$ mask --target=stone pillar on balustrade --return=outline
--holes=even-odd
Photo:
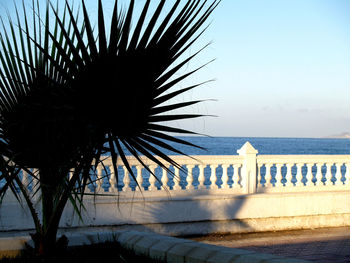
[[[244,158],[243,165],[241,169],[241,183],[246,193],[250,194],[252,193],[256,193],[257,183],[257,156],[258,150],[256,150],[248,141],[240,148],[242,149],[237,150],[237,153]]]

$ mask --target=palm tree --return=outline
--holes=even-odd
[[[79,215],[86,185],[92,182],[92,177],[103,155],[110,154],[117,172],[116,159],[121,158],[131,176],[135,177],[126,157],[125,149],[132,155],[151,173],[139,156],[144,155],[165,169],[164,161],[180,167],[160,149],[167,149],[180,154],[184,154],[168,143],[173,142],[199,147],[168,134],[175,133],[189,134],[193,132],[162,124],[163,122],[200,117],[194,114],[169,114],[168,112],[201,102],[193,101],[165,104],[171,99],[202,84],[172,90],[178,83],[201,68],[196,69],[176,78],[174,74],[201,51],[183,59],[184,53],[199,37],[204,31],[203,24],[218,4],[216,0],[210,1],[189,0],[182,4],[180,0],[173,3],[163,19],[159,19],[166,1],[160,1],[153,12],[148,10],[152,1],[146,0],[133,31],[131,24],[134,14],[134,1],[131,0],[126,12],[115,2],[110,29],[110,34],[107,38],[102,2],[98,0],[98,21],[97,30],[93,30],[86,7],[82,0],[83,22],[79,23],[79,11],[75,12],[67,1],[61,17],[58,6],[47,4],[44,19],[40,15],[39,3],[33,1],[33,30],[29,30],[27,13],[24,5],[24,23],[17,12],[17,28],[9,18],[9,27],[3,27],[0,43],[3,49],[0,53],[0,167],[1,171],[0,180],[5,181],[0,190],[2,198],[8,188],[19,198],[24,198],[31,212],[37,232],[33,236],[37,253],[49,254],[55,249],[58,226],[64,207],[70,199]],[[42,215],[41,221],[34,206],[32,197],[21,182],[19,173],[23,169],[39,182],[35,194],[41,193]],[[56,22],[50,27],[50,15],[54,16]],[[154,155],[158,155],[163,161],[159,161]],[[145,19],[150,13],[150,20]],[[16,192],[19,187],[21,195]]]

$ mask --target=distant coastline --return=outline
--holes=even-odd
[[[337,138],[350,139],[350,132],[343,132],[343,133],[336,135],[332,135],[324,137],[326,138]]]

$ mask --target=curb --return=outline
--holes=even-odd
[[[125,231],[124,230],[111,232],[85,232],[72,234],[68,233],[65,234],[69,240],[69,246],[79,246],[110,241],[116,241],[124,248],[132,251],[137,255],[148,257],[154,260],[162,261],[172,263],[232,263],[254,262],[259,263],[301,263],[309,262],[303,260],[286,258],[269,254],[257,253],[252,251],[206,244],[186,239],[178,238],[151,233],[134,231]],[[32,246],[33,243],[29,236],[19,236],[21,237],[4,238],[0,238],[0,258],[7,256],[8,257],[19,255],[21,249],[25,248],[25,243]]]

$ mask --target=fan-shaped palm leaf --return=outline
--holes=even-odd
[[[170,142],[199,147],[168,134],[173,132],[187,134],[192,132],[162,124],[162,122],[202,117],[198,114],[171,114],[171,111],[197,104],[200,100],[163,105],[169,100],[202,84],[198,84],[177,90],[172,90],[178,83],[196,72],[200,67],[175,79],[175,74],[202,50],[183,59],[184,52],[204,33],[200,28],[218,4],[217,0],[208,1],[190,0],[181,6],[181,1],[174,2],[163,20],[160,19],[166,1],[160,1],[153,12],[149,10],[151,0],[146,1],[134,29],[130,26],[134,16],[134,0],[130,1],[127,12],[119,11],[116,0],[108,37],[101,0],[98,1],[98,12],[97,31],[93,30],[86,6],[82,0],[83,20],[81,24],[71,5],[66,1],[62,18],[57,6],[46,7],[44,19],[40,15],[39,1],[33,1],[33,30],[29,30],[27,13],[24,6],[24,25],[17,12],[17,34],[13,22],[9,19],[9,32],[3,24],[3,32],[0,36],[0,91],[0,180],[6,180],[0,191],[2,197],[8,187],[16,194],[16,188],[19,187],[31,211],[37,230],[36,245],[47,254],[54,246],[59,221],[67,200],[72,200],[74,206],[79,211],[86,186],[91,181],[90,172],[101,160],[103,154],[109,153],[112,158],[115,172],[117,157],[121,158],[130,174],[134,176],[126,157],[125,148],[151,173],[150,169],[143,163],[139,155],[144,155],[163,168],[168,169],[167,163],[182,168],[160,149],[165,149],[181,154]],[[43,220],[39,220],[29,195],[19,179],[19,172],[22,168],[39,180],[42,200]],[[55,20],[52,31],[49,17],[52,10]],[[31,167],[39,170],[39,176],[30,171]],[[73,169],[73,174],[69,179],[66,175]],[[159,155],[160,160],[153,155]]]
[[[165,2],[161,0],[147,25],[144,19],[148,13],[150,1],[146,2],[133,32],[130,31],[134,12],[134,1],[131,1],[124,21],[117,11],[117,5],[115,5],[112,20],[111,33],[108,44],[105,29],[105,24],[101,1],[99,1],[98,18],[98,32],[94,34],[84,2],[82,2],[88,45],[79,44],[77,49],[71,57],[65,57],[67,65],[73,65],[71,72],[77,72],[68,81],[75,94],[77,108],[81,111],[81,119],[85,119],[90,125],[90,130],[97,136],[92,136],[96,149],[101,148],[105,143],[109,143],[109,150],[113,157],[122,154],[115,145],[126,142],[140,153],[149,155],[156,154],[168,162],[169,158],[160,151],[156,150],[152,145],[159,146],[169,150],[175,150],[165,140],[185,143],[164,134],[163,131],[175,131],[181,133],[192,133],[178,129],[153,125],[160,122],[194,118],[202,116],[193,114],[176,114],[170,115],[166,112],[195,104],[201,101],[193,101],[164,106],[160,104],[196,86],[185,88],[165,94],[176,84],[197,71],[198,69],[172,80],[175,73],[200,52],[194,54],[180,62],[174,68],[169,67],[188,49],[201,33],[200,28],[217,4],[215,0],[203,11],[207,1],[189,1],[178,11],[180,1],[176,1],[164,20],[158,21]],[[77,37],[80,43],[84,42],[79,34],[77,23],[71,13],[70,17]],[[133,174],[127,162],[129,173]],[[98,42],[94,41],[98,34]],[[174,161],[170,163],[178,167]],[[63,33],[65,28],[61,26]]]

